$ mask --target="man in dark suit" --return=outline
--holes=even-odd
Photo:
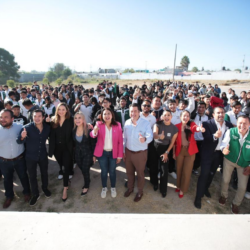
[[[74,91],[71,92],[71,97],[70,98],[72,103],[74,104],[75,102],[76,97],[80,98],[81,94],[82,93],[78,90],[78,86],[76,84],[74,87]]]
[[[220,107],[216,107],[213,111],[213,119],[203,122],[203,126],[206,130],[203,134],[204,139],[201,150],[201,172],[198,180],[197,187],[196,196],[194,204],[196,208],[201,209],[201,199],[204,195],[210,199],[211,195],[208,190],[219,165],[222,163],[223,155],[220,149],[220,146],[223,136],[227,130],[233,127],[233,126],[230,122],[224,121],[225,113],[224,108]]]

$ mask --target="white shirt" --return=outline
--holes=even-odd
[[[235,126],[237,125],[237,120],[236,115],[233,111],[232,109],[231,111],[229,111],[226,113],[229,117],[230,118],[230,122]],[[237,117],[241,115],[244,115],[244,113],[240,112],[237,114]]]
[[[83,103],[82,105],[81,103],[80,110],[84,115],[86,120],[86,123],[91,123],[92,121],[91,117],[92,109],[92,105],[90,104],[89,103],[86,107]]]
[[[226,125],[225,120],[222,125],[222,126],[215,120],[214,120],[218,130],[220,127],[221,132],[222,130],[222,135],[219,139],[219,141],[215,150],[220,150],[220,146],[222,141],[223,136],[226,130]],[[213,134],[214,140],[216,140],[219,138],[215,138]],[[228,128],[228,130],[227,133],[229,130]]]
[[[171,123],[175,125],[181,122],[180,117],[180,115],[182,111],[175,110],[177,111],[173,112],[172,113],[171,111],[172,115]]]
[[[104,149],[106,151],[111,151],[113,147],[112,146],[112,126],[110,130],[108,129],[106,125],[105,126],[105,134]]]
[[[155,116],[154,116],[151,114],[147,115],[149,116],[144,116],[143,112],[140,112],[140,117],[148,121],[149,121],[151,128],[153,129],[154,124],[156,123],[156,119]]]
[[[198,127],[199,126],[203,123],[201,122],[204,122],[208,120],[208,116],[204,114],[204,115],[201,116],[197,113],[195,118],[194,121]],[[204,140],[202,133],[203,132],[195,132],[194,137],[196,141],[200,141]]]

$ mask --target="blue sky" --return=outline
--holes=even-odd
[[[158,69],[168,66],[173,67],[174,50],[176,42],[178,47],[176,64],[179,65],[181,58],[186,54],[190,59],[190,68],[196,66],[200,69],[219,70],[223,65],[231,69],[242,68],[243,55],[245,54],[245,66],[250,66],[250,18],[249,14],[250,6],[250,0],[228,1],[221,0],[201,1],[187,1],[181,0],[177,1],[159,0],[152,1],[144,0],[133,1],[95,0],[90,1],[82,0],[26,1],[0,0],[0,46],[16,56],[16,60],[23,70],[28,71],[32,70],[45,71],[55,63],[60,62],[78,71],[93,71],[99,68],[115,68]]]

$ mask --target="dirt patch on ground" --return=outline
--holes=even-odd
[[[168,192],[166,198],[162,198],[159,190],[155,192],[149,181],[148,172],[146,169],[146,180],[143,197],[141,201],[136,204],[133,200],[136,193],[136,188],[134,194],[125,199],[123,195],[126,190],[124,186],[126,175],[124,164],[120,164],[117,168],[117,198],[112,198],[110,192],[110,184],[108,181],[108,186],[109,190],[105,199],[100,198],[101,188],[100,168],[98,162],[91,168],[91,182],[88,194],[84,197],[80,196],[83,183],[83,177],[79,168],[75,167],[75,173],[71,181],[71,185],[68,192],[68,199],[65,203],[61,199],[63,187],[63,182],[57,178],[59,167],[57,163],[54,159],[50,159],[49,166],[49,189],[52,193],[51,197],[47,198],[41,193],[41,197],[35,206],[31,207],[23,201],[22,189],[20,182],[16,174],[15,175],[14,185],[15,197],[11,205],[8,209],[2,209],[2,205],[5,199],[4,192],[3,178],[0,182],[0,198],[1,204],[0,211],[19,211],[23,212],[30,211],[34,212],[81,213],[153,213],[176,214],[226,214],[230,213],[230,204],[235,194],[235,190],[230,187],[229,194],[229,200],[224,208],[217,203],[220,195],[220,191],[221,173],[217,172],[210,189],[212,198],[203,198],[201,210],[196,209],[193,204],[195,196],[196,186],[198,177],[193,175],[191,181],[190,188],[187,194],[181,200],[175,192],[176,180],[169,176]],[[250,200],[244,199],[241,208],[241,213],[245,214],[250,212]],[[40,174],[38,174],[39,187],[41,187]]]

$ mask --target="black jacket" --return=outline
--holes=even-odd
[[[215,134],[217,130],[217,126],[214,120],[215,119],[212,119],[202,123],[206,131],[203,134],[204,140],[202,145],[201,154],[201,158],[202,160],[211,159],[216,148],[218,144],[219,140],[214,140],[213,135],[214,134]],[[229,122],[225,121],[226,125],[226,128],[225,133],[228,129],[233,128],[233,125]],[[222,136],[224,136],[223,134]]]
[[[72,132],[74,124],[73,119],[71,116],[70,118],[65,120],[65,127],[66,135],[65,133],[66,138],[66,142],[67,148],[72,156],[73,156],[73,143]],[[51,127],[49,139],[49,157],[51,157],[54,155],[56,144],[56,129],[58,128],[53,128],[53,122],[51,122]]]

